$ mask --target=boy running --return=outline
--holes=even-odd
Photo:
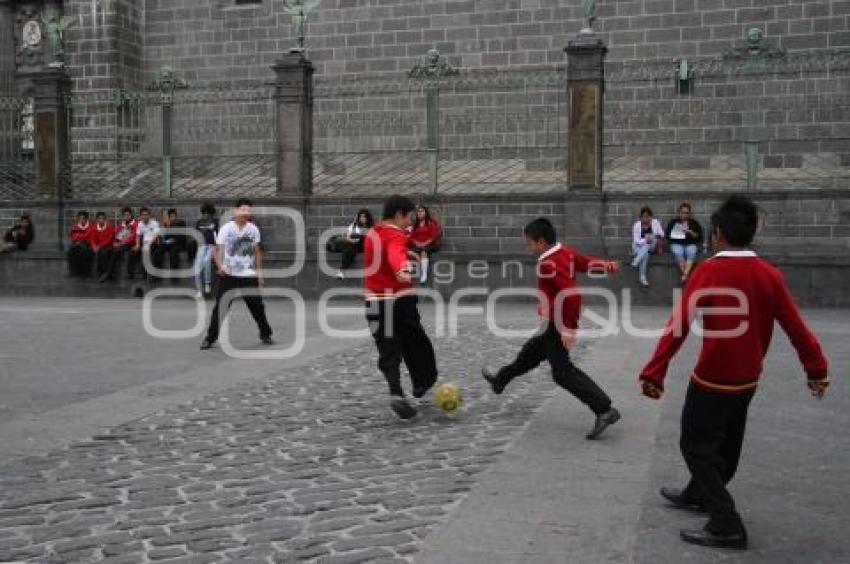
[[[540,298],[538,313],[545,322],[540,331],[523,346],[514,362],[496,372],[486,367],[481,371],[495,394],[501,394],[511,380],[534,369],[544,360],[549,360],[554,381],[590,408],[596,416],[595,425],[585,437],[590,440],[599,437],[607,427],[617,422],[621,415],[612,405],[612,400],[590,377],[571,362],[569,350],[576,342],[576,335],[581,309],[581,298],[575,276],[575,272],[588,272],[591,268],[599,272],[613,273],[619,270],[618,263],[580,254],[576,250],[557,242],[555,228],[548,219],[540,218],[528,224],[524,229],[525,244],[530,253],[537,257],[538,294]]]
[[[381,222],[368,231],[364,245],[364,263],[366,271],[364,290],[367,320],[378,350],[378,367],[386,379],[391,397],[390,407],[400,419],[414,418],[417,412],[407,399],[401,384],[400,365],[403,360],[408,369],[412,383],[412,396],[422,398],[437,380],[437,368],[433,346],[421,324],[411,273],[410,257],[407,250],[414,206],[411,200],[403,196],[393,195],[385,203]]]
[[[698,308],[703,310],[703,345],[697,364],[692,373],[682,414],[680,448],[692,477],[684,490],[662,488],[660,494],[675,506],[707,512],[709,519],[703,530],[681,530],[680,535],[685,542],[701,545],[740,549],[747,548],[747,532],[726,486],[735,474],[741,452],[749,403],[754,395],[762,369],[762,361],[768,350],[776,320],[788,335],[808,376],[808,386],[815,397],[822,398],[827,386],[827,361],[816,338],[803,321],[780,272],[748,248],[756,233],[758,218],[756,206],[746,197],[731,196],[712,217],[712,241],[716,254],[692,271],[680,302],[675,308],[652,358],[640,374],[643,393],[653,399],[660,399],[669,362],[683,344]]]

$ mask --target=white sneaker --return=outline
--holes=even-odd
[[[640,284],[645,287],[649,287],[650,286],[649,282],[646,277],[641,277],[640,280]]]
[[[345,275],[343,271],[340,270],[337,274],[337,278],[340,280],[344,280],[345,279]]]
[[[205,294],[210,295],[212,292],[211,284],[210,283],[206,283],[205,285],[204,283],[204,292]]]

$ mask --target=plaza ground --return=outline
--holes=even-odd
[[[655,343],[623,334],[583,343],[575,357],[613,397],[625,417],[598,442],[583,440],[592,420],[590,412],[554,386],[545,366],[510,386],[504,396],[492,397],[477,373],[485,358],[495,365],[511,359],[522,339],[495,338],[478,316],[461,317],[459,336],[435,338],[442,377],[460,382],[466,396],[465,410],[449,418],[426,404],[417,420],[405,425],[390,417],[369,338],[340,339],[321,335],[315,303],[306,304],[304,352],[288,360],[233,359],[220,350],[198,351],[201,336],[157,340],[144,331],[139,300],[2,299],[0,335],[0,561],[75,562],[294,562],[545,563],[646,562],[850,562],[850,540],[844,530],[850,518],[850,451],[846,433],[850,420],[849,350],[850,311],[806,309],[805,316],[821,339],[831,362],[832,386],[822,402],[809,397],[794,350],[779,330],[759,393],[753,402],[742,464],[732,488],[750,532],[752,551],[739,553],[693,548],[678,541],[678,528],[700,526],[700,516],[667,508],[656,492],[660,486],[682,484],[687,474],[678,452],[678,420],[688,372],[698,348],[693,338],[672,365],[666,397],[658,404],[639,396],[635,376]],[[157,303],[151,320],[162,329],[188,329],[197,315],[191,301],[165,300]],[[281,351],[291,343],[297,322],[291,306],[273,300],[268,307]],[[498,308],[499,325],[526,330],[534,325],[534,306],[519,303]],[[243,305],[233,313],[234,343],[239,349],[262,351]],[[657,327],[664,323],[666,308],[640,308],[634,315],[637,326]],[[333,327],[362,330],[365,323],[357,316],[335,318]],[[434,328],[433,311],[424,306],[426,324]]]

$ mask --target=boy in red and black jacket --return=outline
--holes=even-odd
[[[72,227],[70,234],[71,244],[67,256],[70,276],[75,277],[85,278],[89,276],[91,272],[92,252],[92,235],[95,228],[89,219],[89,215],[87,211],[80,211],[77,215],[77,220]]]
[[[703,530],[681,530],[683,541],[701,545],[741,549],[747,548],[747,532],[726,486],[735,474],[741,451],[749,404],[755,393],[776,320],[788,335],[808,376],[808,385],[813,395],[822,398],[827,386],[827,361],[816,338],[803,321],[780,272],[748,248],[756,233],[758,218],[756,206],[746,197],[732,196],[712,216],[712,241],[716,254],[692,271],[680,301],[676,306],[652,358],[639,375],[643,393],[653,399],[660,399],[669,362],[682,345],[698,309],[703,309],[703,345],[697,364],[692,373],[682,414],[680,448],[691,475],[690,483],[682,490],[662,488],[661,495],[675,506],[707,511],[709,520]]]
[[[105,281],[105,276],[109,269],[111,259],[114,235],[115,233],[114,226],[108,222],[105,212],[97,212],[94,226],[91,237],[91,245],[95,258],[95,267],[97,275],[101,282]]]
[[[388,382],[391,398],[390,407],[400,419],[412,419],[417,412],[407,399],[401,385],[400,366],[403,359],[412,380],[412,395],[417,398],[423,397],[436,381],[438,374],[433,346],[421,323],[412,278],[411,257],[408,252],[409,234],[407,230],[411,225],[414,203],[406,197],[393,195],[385,203],[382,222],[368,230],[364,244],[364,264],[365,268],[364,289],[367,320],[378,350],[378,367]]]
[[[525,243],[530,253],[538,257],[537,267],[539,304],[538,313],[544,324],[539,332],[524,345],[514,361],[497,372],[485,367],[482,372],[496,394],[500,394],[511,380],[534,369],[544,360],[549,360],[554,381],[590,408],[596,416],[595,424],[585,438],[594,440],[609,426],[620,419],[620,414],[612,405],[612,400],[589,376],[571,362],[569,350],[575,343],[581,309],[581,298],[576,280],[576,272],[587,272],[593,270],[602,273],[613,273],[619,271],[619,265],[615,262],[584,255],[565,245],[557,243],[556,232],[550,221],[539,217],[524,228]]]

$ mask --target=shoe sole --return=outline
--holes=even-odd
[[[747,550],[748,544],[746,540],[731,543],[727,543],[720,541],[702,540],[689,537],[682,532],[680,532],[680,536],[681,540],[687,543],[699,546],[735,550]]]

